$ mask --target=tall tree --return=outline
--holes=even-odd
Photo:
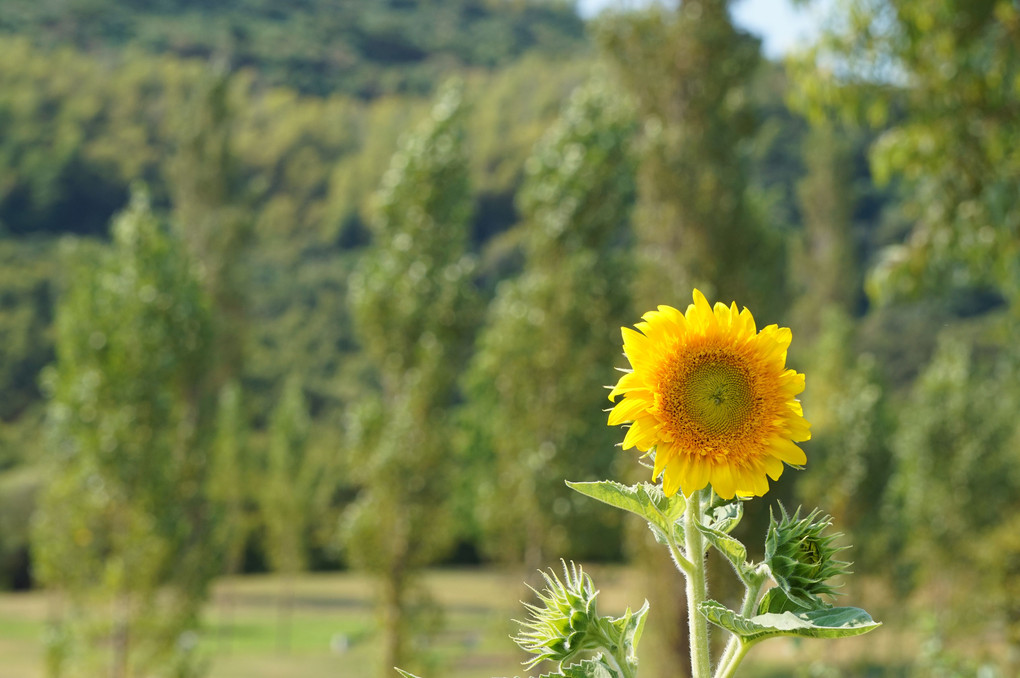
[[[309,440],[310,419],[300,380],[292,375],[286,381],[280,398],[271,418],[269,430],[269,444],[265,478],[260,498],[266,531],[266,549],[273,568],[283,576],[283,588],[279,599],[277,639],[278,647],[285,650],[290,647],[290,620],[293,604],[293,578],[307,568],[307,534],[312,515],[311,509],[317,483],[322,477],[309,454]]]
[[[574,501],[564,481],[606,477],[616,456],[616,436],[605,424],[605,384],[618,351],[617,329],[628,321],[632,268],[629,263],[630,215],[634,200],[635,157],[632,151],[636,126],[632,108],[607,82],[598,79],[576,90],[560,117],[533,150],[517,200],[523,217],[525,268],[519,277],[499,285],[469,377],[469,415],[485,442],[471,444],[492,454],[475,491],[490,549],[508,562],[523,563],[530,573],[546,565],[546,558],[571,546],[573,552],[606,557],[607,543],[604,516],[586,510],[592,503]],[[571,523],[570,537],[564,525]]]
[[[248,429],[241,387],[236,380],[224,385],[219,394],[216,413],[215,433],[210,452],[209,496],[216,510],[211,520],[215,531],[214,541],[222,559],[221,573],[228,576],[237,574],[241,569],[245,546],[250,529],[246,508],[249,497],[245,490],[251,470],[248,458]],[[234,600],[233,590],[225,589],[221,597],[224,604],[223,637],[229,649],[230,633],[233,624]]]
[[[596,35],[608,59],[615,65],[627,89],[634,94],[647,133],[639,183],[639,202],[635,217],[641,275],[636,296],[642,308],[687,298],[696,284],[723,301],[738,300],[770,317],[783,294],[785,264],[781,238],[760,223],[749,199],[745,149],[757,127],[751,104],[750,85],[761,60],[759,41],[733,27],[728,0],[699,0],[682,3],[673,11],[656,4],[642,11],[610,16],[598,23]]]
[[[210,503],[205,491],[209,467],[206,451],[210,406],[203,398],[211,338],[208,302],[179,243],[152,216],[145,196],[136,192],[131,205],[114,223],[112,250],[78,268],[57,310],[57,362],[45,378],[51,401],[53,481],[43,494],[32,540],[40,581],[68,595],[71,613],[59,638],[67,642],[52,648],[54,675],[127,677],[149,675],[157,671],[184,671],[191,660],[187,635],[198,624],[198,614],[217,560],[211,553]]]
[[[170,185],[173,204],[173,221],[196,264],[199,278],[206,290],[215,311],[214,379],[209,382],[216,392],[231,380],[239,379],[243,371],[246,321],[246,277],[245,256],[251,234],[251,217],[247,209],[244,179],[234,148],[233,134],[236,121],[234,80],[227,71],[212,71],[198,85],[178,128],[178,147],[170,168]]]
[[[853,230],[854,205],[853,158],[847,138],[850,131],[837,128],[827,121],[815,121],[804,142],[803,151],[807,174],[797,183],[797,197],[803,221],[803,232],[794,258],[797,328],[805,331],[804,338],[816,338],[821,330],[821,321],[826,312],[836,310],[848,315],[854,314],[863,291]]]
[[[464,145],[463,111],[459,85],[449,84],[441,90],[426,121],[403,141],[382,181],[371,226],[374,241],[349,289],[360,341],[374,365],[377,381],[375,391],[367,394],[354,424],[348,450],[360,460],[352,466],[362,489],[346,518],[346,544],[354,563],[377,572],[382,583],[382,609],[385,638],[381,670],[388,676],[393,665],[410,665],[414,659],[407,655],[416,572],[450,547],[454,532],[449,516],[451,477],[455,467],[449,422],[459,366],[468,347],[475,314],[470,260],[464,256],[472,207]]]

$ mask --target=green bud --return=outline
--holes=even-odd
[[[836,554],[849,547],[838,547],[833,544],[843,534],[824,535],[825,530],[831,526],[831,517],[815,509],[801,520],[799,507],[792,518],[780,504],[781,518],[778,522],[771,514],[765,546],[765,559],[777,584],[792,602],[809,609],[829,607],[829,603],[822,600],[821,595],[835,596],[836,590],[828,581],[834,577],[849,573],[849,563],[835,558]]]
[[[580,567],[573,563],[568,567],[563,561],[564,581],[551,571],[541,573],[547,585],[541,592],[535,590],[539,604],[524,604],[529,616],[528,620],[516,622],[522,626],[520,633],[512,639],[524,650],[537,656],[524,663],[528,669],[546,659],[562,662],[569,660],[582,650],[598,647],[602,640],[597,622],[598,618],[595,602],[598,593],[591,580]]]

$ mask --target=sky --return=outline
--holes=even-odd
[[[732,9],[734,22],[746,30],[762,37],[764,54],[771,58],[778,58],[800,45],[810,41],[817,33],[820,22],[821,8],[816,6],[811,8],[794,8],[789,0],[736,0]],[[593,16],[606,7],[631,7],[647,4],[648,0],[578,0],[577,5],[581,14],[586,17]],[[823,1],[821,5],[829,4]]]

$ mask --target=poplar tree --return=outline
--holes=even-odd
[[[246,507],[248,496],[245,491],[252,469],[245,461],[248,449],[248,429],[241,387],[237,381],[229,381],[220,391],[217,404],[215,430],[211,450],[208,492],[215,509],[212,519],[215,532],[214,540],[217,552],[222,559],[221,573],[229,577],[241,571],[245,545],[250,530]],[[219,597],[224,603],[223,639],[229,647],[235,600],[232,589],[224,587]]]
[[[56,313],[56,363],[45,376],[50,402],[52,482],[43,493],[33,532],[34,559],[41,583],[67,595],[69,615],[51,635],[50,665],[52,675],[129,677],[164,673],[180,675],[195,671],[194,650],[199,611],[216,568],[210,549],[213,535],[206,492],[209,464],[204,444],[210,424],[206,413],[216,409],[203,399],[211,339],[209,304],[178,241],[165,232],[151,213],[145,196],[136,192],[128,209],[114,221],[112,248],[77,268]]]
[[[266,529],[266,549],[273,568],[283,576],[283,586],[280,596],[278,610],[277,644],[280,649],[290,649],[290,621],[293,605],[293,581],[296,575],[307,569],[307,534],[312,516],[312,508],[316,486],[321,476],[308,452],[310,420],[301,382],[296,376],[291,376],[285,382],[282,394],[272,415],[269,430],[269,444],[264,486],[259,497]]]
[[[418,570],[449,549],[456,530],[450,521],[451,478],[455,470],[449,415],[474,320],[475,308],[470,261],[465,254],[472,204],[465,153],[460,87],[451,83],[441,90],[427,119],[403,141],[381,183],[370,225],[373,241],[350,285],[351,303],[360,341],[373,368],[374,382],[365,392],[348,441],[352,473],[361,490],[345,518],[346,545],[353,563],[380,576],[384,638],[382,672],[388,676],[393,665],[409,666],[423,654],[407,655],[414,610],[427,609],[416,590]]]
[[[685,303],[693,286],[710,291],[709,296],[725,301],[735,300],[757,309],[766,319],[772,315],[783,293],[785,264],[782,238],[762,225],[749,192],[746,148],[757,129],[750,89],[761,60],[759,42],[732,25],[728,0],[689,0],[672,10],[658,5],[637,12],[610,15],[597,24],[596,38],[626,87],[634,95],[645,130],[645,148],[639,179],[639,200],[634,220],[641,274],[636,292],[640,308],[651,308],[660,303]]]
[[[469,416],[484,442],[477,446],[491,452],[477,481],[476,500],[489,549],[507,562],[522,563],[530,573],[545,566],[548,558],[568,547],[588,555],[613,556],[602,548],[607,542],[605,517],[588,510],[593,503],[574,500],[563,479],[584,480],[606,476],[617,453],[615,437],[605,422],[606,393],[603,385],[613,379],[610,368],[619,354],[619,327],[629,321],[630,215],[634,199],[635,158],[632,149],[636,127],[631,107],[606,81],[595,80],[575,91],[559,118],[533,151],[517,201],[523,218],[525,268],[519,277],[501,283],[490,309],[469,378]],[[567,522],[574,542],[568,545]]]

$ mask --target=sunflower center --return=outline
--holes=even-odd
[[[747,370],[731,356],[711,354],[696,357],[663,384],[661,406],[663,413],[668,415],[675,431],[685,430],[708,444],[717,444],[723,439],[739,434],[753,415],[755,402],[754,388]]]

